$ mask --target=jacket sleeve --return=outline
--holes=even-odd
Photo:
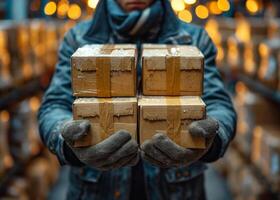
[[[75,44],[74,35],[71,30],[65,35],[59,49],[58,61],[55,72],[49,87],[45,93],[42,102],[38,115],[38,119],[39,125],[40,135],[43,142],[49,149],[52,153],[56,154],[61,164],[67,164],[65,157],[62,150],[63,148],[63,139],[60,134],[60,130],[63,122],[72,118],[72,105],[74,98],[72,95],[71,82],[71,74],[70,59],[75,50]]]
[[[206,105],[207,116],[216,119],[219,123],[220,126],[218,134],[214,141],[213,145],[207,153],[203,158],[202,161],[211,162],[216,160],[223,156],[229,144],[235,135],[236,123],[236,119],[237,117],[231,99],[229,95],[226,91],[215,61],[217,52],[216,48],[205,30],[202,29],[199,37],[198,46],[203,53],[205,57],[204,80],[204,91],[202,97]]]

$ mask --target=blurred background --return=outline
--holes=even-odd
[[[250,199],[280,199],[280,67],[280,0],[171,0],[172,6],[179,18],[188,23],[194,23],[204,26],[218,48],[217,65],[231,94],[239,116],[236,138],[232,143],[223,159],[211,165],[206,176],[207,195],[212,199]],[[57,55],[58,46],[65,32],[81,20],[91,19],[99,0],[0,0],[0,171],[0,198],[15,199],[64,199],[67,188],[67,167],[60,168],[56,158],[47,151],[40,142],[36,118],[42,95],[47,86],[54,71]]]

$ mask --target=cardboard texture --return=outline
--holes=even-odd
[[[120,130],[125,130],[132,134],[132,137],[136,139],[137,129],[137,98],[81,98],[74,101],[73,107],[73,116],[74,120],[81,120],[85,119],[90,121],[91,125],[90,132],[86,137],[79,141],[74,144],[75,147],[84,147],[94,145],[102,141],[108,137],[113,133]]]
[[[190,148],[194,148],[201,149],[205,148],[205,142],[204,138],[196,137],[192,137],[188,132],[188,125],[193,121],[203,119],[205,118],[205,104],[200,97],[193,97],[189,96],[179,97],[151,97],[143,96],[139,98],[138,104],[140,108],[140,117],[139,121],[140,130],[139,135],[141,145],[145,140],[150,139],[157,133],[165,133],[175,142],[183,147]]]
[[[72,87],[74,96],[81,97],[132,97],[136,95],[136,73],[137,53],[136,46],[127,44],[128,45],[87,45],[77,50],[71,57],[72,73]]]
[[[191,46],[161,45],[157,45],[147,44],[143,46],[142,59],[143,81],[143,95],[158,96],[202,96],[203,86],[204,62],[204,57],[197,47]]]

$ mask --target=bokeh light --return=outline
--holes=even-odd
[[[185,4],[183,0],[172,0],[171,3],[173,9],[178,12],[179,11],[183,11],[185,8]]]
[[[82,14],[80,6],[76,4],[71,4],[70,6],[67,14],[70,19],[76,20],[80,18],[81,16],[81,12]]]
[[[209,12],[206,6],[202,5],[198,5],[195,10],[196,15],[200,18],[203,19],[204,19],[208,18],[209,14]]]
[[[258,12],[259,8],[258,2],[255,0],[247,0],[246,2],[246,6],[247,10],[251,13],[255,13]]]
[[[217,5],[220,10],[225,12],[230,10],[230,4],[228,0],[218,0],[217,3]]]
[[[192,22],[192,16],[191,12],[187,10],[182,10],[184,11],[179,12],[178,17],[183,21],[188,23]]]
[[[87,3],[87,4],[90,8],[95,9],[96,8],[99,1],[100,0],[88,0]]]
[[[56,3],[52,1],[49,2],[45,5],[44,12],[46,15],[52,15],[56,12],[57,8]]]
[[[186,4],[191,5],[195,4],[197,0],[184,0],[184,1]]]

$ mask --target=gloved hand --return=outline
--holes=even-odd
[[[178,145],[171,140],[167,135],[163,134],[157,134],[153,136],[151,140],[145,141],[141,146],[141,154],[142,158],[157,166],[164,168],[174,167],[178,166],[183,165],[187,166],[197,161],[203,157],[207,153],[210,148],[219,129],[219,125],[217,121],[213,119],[209,118],[204,120],[196,121],[190,124],[189,129],[189,133],[193,136],[197,136],[206,138],[206,149],[190,149],[184,148]]]
[[[126,166],[131,166],[136,165],[139,159],[138,145],[128,132],[124,131],[119,131],[115,133],[111,136],[103,141],[95,145],[88,147],[81,147],[77,148],[73,147],[74,142],[86,136],[89,132],[90,125],[89,121],[85,120],[71,121],[66,122],[63,126],[62,131],[62,135],[65,141],[64,146],[64,153],[67,161],[74,165],[78,166],[87,165],[96,169],[104,171],[110,170]]]

